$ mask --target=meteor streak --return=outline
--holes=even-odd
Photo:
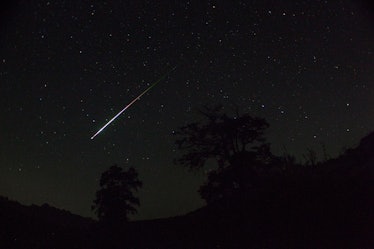
[[[159,79],[155,82],[138,96],[127,105],[118,113],[101,128],[91,137],[91,141],[93,139],[100,133],[111,123],[127,109],[134,103],[138,100],[146,93],[156,85],[162,80],[170,73],[176,69],[176,66],[173,68],[165,74]]]

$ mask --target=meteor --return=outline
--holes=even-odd
[[[134,103],[138,100],[146,93],[150,90],[162,80],[169,74],[176,69],[176,66],[173,68],[165,74],[159,79],[155,82],[138,96],[127,105],[110,120],[101,128],[91,137],[91,141],[92,140],[99,134],[111,123],[127,109]]]

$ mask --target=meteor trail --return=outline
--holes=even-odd
[[[91,137],[91,141],[93,139],[100,133],[111,123],[127,109],[134,103],[138,100],[146,93],[162,80],[170,73],[176,69],[176,66],[173,68],[165,74],[159,79],[155,82],[138,96],[127,105],[118,113],[101,128]]]

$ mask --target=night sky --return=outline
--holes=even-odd
[[[267,136],[275,154],[281,154],[284,147],[299,158],[310,147],[320,152],[322,142],[331,156],[335,156],[345,147],[355,146],[363,136],[374,130],[374,66],[373,62],[374,34],[374,12],[370,5],[362,1],[337,0],[333,1],[312,0],[308,1],[174,1],[63,1],[52,1],[23,1],[1,6],[0,41],[0,194],[25,204],[48,204],[85,216],[94,216],[90,209],[101,173],[111,165],[132,166],[137,169],[144,186],[139,193],[141,205],[135,219],[146,219],[172,216],[192,211],[204,204],[196,191],[204,179],[204,171],[194,173],[173,164],[173,159],[181,154],[176,150],[174,133],[180,126],[203,119],[197,113],[197,109],[207,104],[223,104],[229,114],[238,105],[240,112],[266,118],[270,125]],[[176,65],[175,70],[148,92],[93,140],[89,138],[119,111],[154,82]]]

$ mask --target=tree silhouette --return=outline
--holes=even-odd
[[[251,116],[247,114],[230,117],[221,111],[224,109],[220,106],[216,107],[206,107],[204,111],[200,111],[207,120],[207,123],[192,123],[182,127],[175,134],[180,137],[175,141],[179,149],[187,152],[175,161],[176,162],[191,169],[197,169],[202,168],[207,160],[212,158],[217,160],[219,167],[225,167],[239,154],[250,151],[252,156],[260,156],[260,151],[266,151],[267,144],[265,143],[264,132],[269,126],[265,119]]]
[[[182,127],[175,133],[178,137],[176,143],[179,149],[186,152],[179,158],[175,162],[192,170],[202,168],[208,159],[215,159],[218,165],[218,169],[210,172],[208,176],[208,182],[200,188],[200,195],[208,202],[223,198],[250,186],[254,181],[249,182],[250,178],[257,174],[262,166],[269,163],[273,157],[270,152],[269,146],[264,137],[264,131],[269,126],[265,119],[254,117],[247,114],[230,117],[222,112],[223,108],[219,106],[200,111],[207,120],[201,123],[192,123]]]
[[[101,221],[112,226],[116,226],[121,225],[128,221],[128,214],[135,214],[137,211],[135,207],[140,205],[139,199],[135,197],[133,192],[138,190],[142,185],[142,183],[138,178],[138,174],[135,169],[131,167],[126,171],[116,165],[112,166],[106,171],[102,173],[100,181],[100,188],[96,193],[96,198],[92,207],[99,219]]]

